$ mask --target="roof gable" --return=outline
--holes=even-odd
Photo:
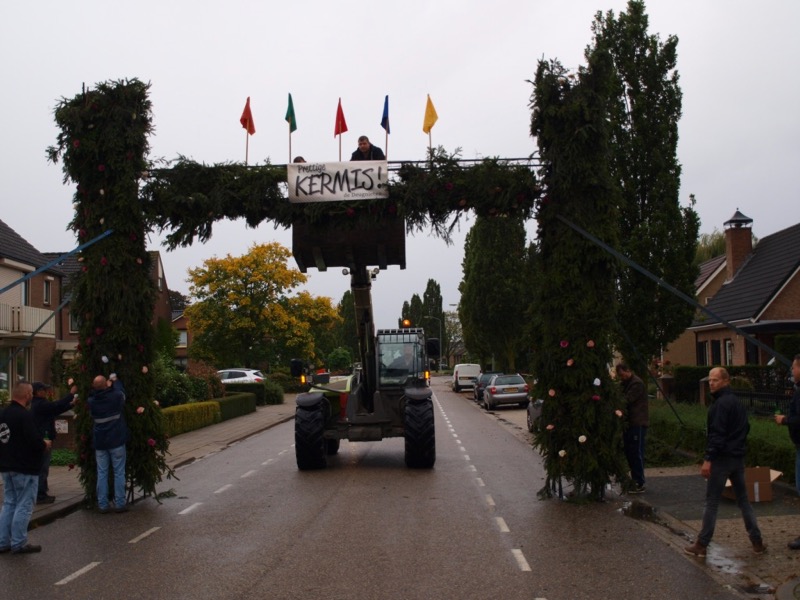
[[[5,258],[29,265],[37,269],[51,262],[40,252],[4,222],[0,219],[0,258]],[[51,268],[46,271],[61,275],[62,273],[56,268]]]
[[[706,308],[728,322],[755,319],[767,304],[771,301],[788,279],[800,266],[800,223],[761,239],[733,279],[724,285],[708,304]],[[707,320],[703,324],[717,322]]]

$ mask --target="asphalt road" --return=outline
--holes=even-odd
[[[178,470],[179,481],[168,482],[176,494],[161,501],[139,501],[130,513],[120,515],[78,511],[37,531],[36,541],[48,547],[47,555],[0,556],[0,598],[260,598],[393,599],[454,598],[465,599],[694,598],[713,599],[736,598],[690,561],[654,538],[646,529],[608,504],[577,506],[561,501],[538,501],[536,495],[545,477],[538,456],[513,430],[476,406],[467,395],[451,393],[444,379],[434,379],[437,461],[434,470],[408,470],[403,463],[403,439],[353,444],[345,442],[325,472],[298,472],[294,459],[292,422],[280,425]]]

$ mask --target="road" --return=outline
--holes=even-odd
[[[565,502],[536,500],[545,476],[539,458],[519,433],[496,418],[524,415],[521,409],[505,408],[488,415],[464,395],[450,392],[444,378],[434,378],[437,460],[434,470],[409,470],[404,467],[402,439],[343,445],[326,471],[298,472],[294,459],[292,423],[283,424],[178,470],[179,481],[169,481],[162,489],[174,489],[173,497],[138,502],[130,513],[119,515],[80,511],[40,529],[35,537],[47,550],[39,555],[0,557],[2,598],[156,598],[401,599],[446,598],[472,599],[685,598],[723,599],[740,597],[726,591],[689,560],[656,540],[646,529],[608,504],[577,506]]]

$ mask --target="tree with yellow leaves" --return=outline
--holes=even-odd
[[[193,339],[189,356],[208,361],[220,367],[262,367],[286,364],[294,357],[314,359],[317,352],[314,338],[334,328],[339,318],[330,298],[315,296],[296,289],[307,281],[307,276],[286,264],[292,253],[278,242],[253,245],[244,256],[213,257],[203,262],[203,266],[189,270],[190,292],[193,302],[185,311]]]

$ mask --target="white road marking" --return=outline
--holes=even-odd
[[[274,462],[276,460],[272,458],[271,458],[266,461],[261,463],[263,465],[261,466],[266,466]]]
[[[469,471],[477,472],[477,468],[473,465],[469,465],[468,468]]]
[[[100,564],[100,562],[92,562],[68,576],[59,581],[54,584],[56,585],[64,585],[68,583],[91,570]]]
[[[490,506],[495,506],[495,503],[491,495],[487,494],[486,497],[487,504]]]
[[[154,533],[160,529],[160,527],[154,527],[129,541],[128,543],[133,544],[138,543],[138,542]]]
[[[229,489],[234,486],[231,484],[226,484],[220,488],[215,491],[214,490],[214,494],[219,494]]]
[[[476,481],[480,487],[485,487],[485,484],[482,478],[476,478]]]
[[[498,525],[500,532],[506,533],[510,532],[510,530],[508,526],[502,517],[496,517],[496,521]]]
[[[465,460],[469,461],[470,459],[469,455],[464,454],[466,455],[464,455]]]
[[[195,503],[184,509],[177,514],[182,515],[187,514],[202,505],[202,503]]]
[[[257,472],[256,470],[251,470],[241,475],[240,478],[245,478],[249,477]]]
[[[525,571],[529,572],[531,569],[521,550],[519,549],[512,549],[512,553],[517,562],[519,566],[521,571]]]
[[[288,452],[289,450],[290,449],[285,449],[280,452],[279,451],[279,455],[282,455]]]
[[[459,446],[460,451],[465,452],[466,450],[464,446]]]

